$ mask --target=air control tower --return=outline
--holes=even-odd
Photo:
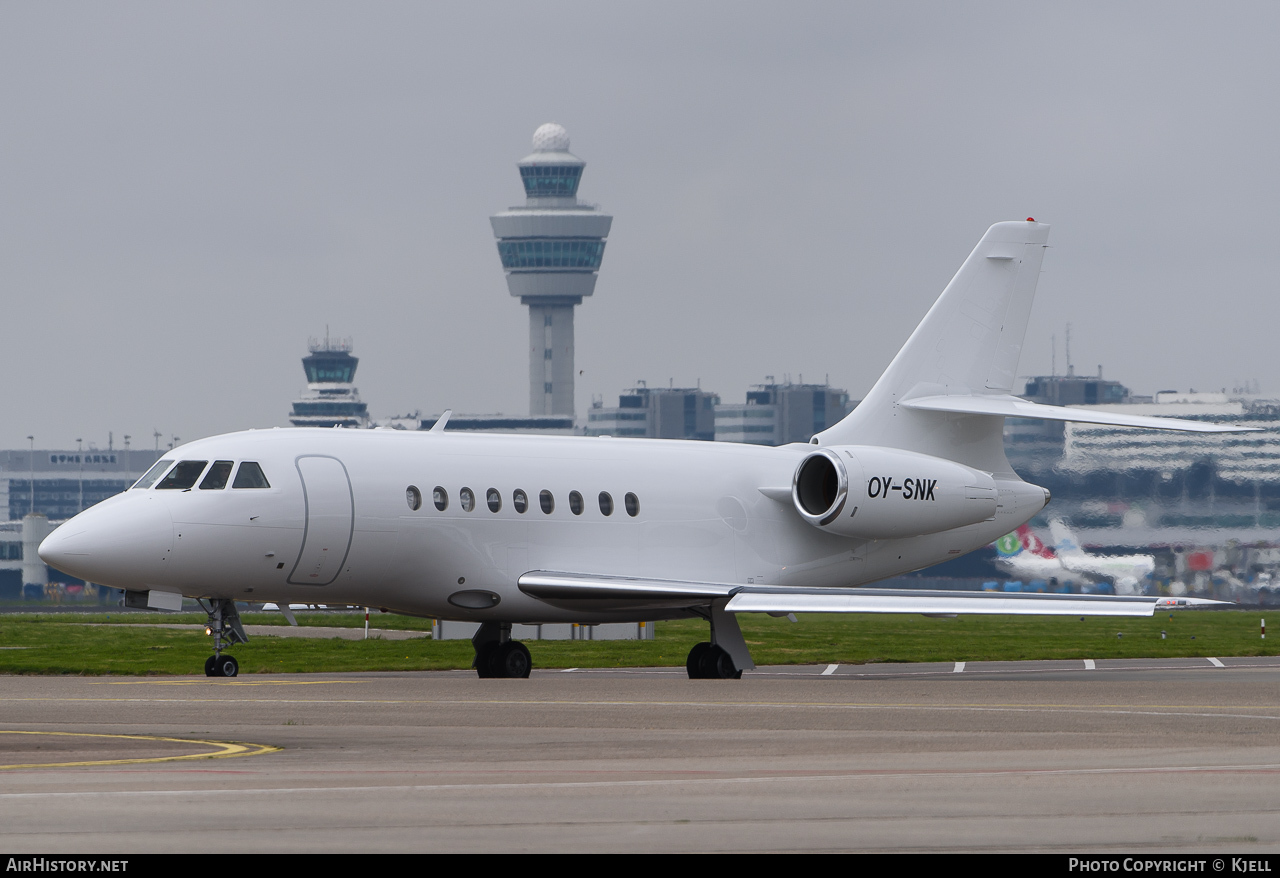
[[[577,200],[577,191],[585,162],[570,153],[567,129],[553,122],[538,127],[533,136],[533,152],[517,163],[526,194],[526,203],[490,217],[510,293],[529,308],[530,415],[574,415],[574,308],[593,292],[612,218]]]

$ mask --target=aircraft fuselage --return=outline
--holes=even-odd
[[[815,586],[853,586],[933,564],[986,544],[1029,518],[1045,504],[1043,490],[1010,477],[998,480],[1000,501],[994,520],[910,539],[864,540],[822,532],[799,517],[789,493],[796,467],[814,446],[761,447],[742,444],[596,437],[546,437],[324,429],[272,429],[219,436],[187,444],[165,455],[165,460],[207,462],[189,489],[135,488],[99,504],[60,527],[41,552],[68,573],[119,588],[179,592],[192,597],[366,605],[416,615],[479,621],[547,622],[584,621],[583,613],[555,607],[520,592],[517,577],[534,570],[726,583]],[[199,487],[218,461],[258,463],[271,487]],[[647,609],[590,613],[594,622],[685,614]],[[899,480],[892,502],[931,503],[927,495],[899,500],[913,473],[876,473],[877,483]],[[480,608],[460,592],[497,594],[498,603]]]

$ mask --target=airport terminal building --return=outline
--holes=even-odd
[[[126,489],[159,458],[158,452],[151,450],[90,449],[77,450],[37,449],[0,450],[0,509],[7,510],[6,521],[0,522],[0,597],[10,598],[22,593],[24,585],[42,587],[51,581],[48,569],[35,555],[35,548],[52,527],[85,509]],[[78,588],[81,584],[55,571],[54,578]]]

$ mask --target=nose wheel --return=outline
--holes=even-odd
[[[238,673],[238,661],[231,655],[215,655],[209,657],[205,663],[205,672],[207,677],[236,677]]]
[[[234,601],[227,599],[210,600],[207,608],[203,601],[199,602],[209,615],[205,633],[214,638],[214,654],[205,661],[205,672],[207,677],[237,677],[239,668],[237,660],[233,656],[223,654],[223,650],[236,643],[244,643],[248,641],[248,636],[243,627]]]

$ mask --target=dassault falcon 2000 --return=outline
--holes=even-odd
[[[992,225],[861,404],[843,420],[804,444],[770,447],[699,441],[456,434],[437,426],[424,434],[388,430],[268,429],[216,436],[177,447],[128,490],[81,513],[54,531],[38,549],[42,560],[69,574],[126,590],[127,604],[177,608],[183,595],[200,599],[208,612],[216,650],[205,665],[209,676],[234,676],[239,666],[223,648],[245,639],[236,600],[364,605],[412,615],[479,622],[474,665],[480,677],[526,677],[531,665],[528,649],[510,636],[512,623],[632,621],[697,616],[710,622],[710,639],[692,648],[686,664],[690,678],[736,678],[754,665],[737,623],[736,613],[837,612],[1144,615],[1190,599],[874,589],[857,586],[940,562],[988,544],[1030,519],[1050,501],[1047,490],[1020,480],[1006,459],[1001,436],[1006,416],[1207,432],[1235,431],[1243,428],[1032,404],[1010,395],[1050,227],[1031,220]]]

